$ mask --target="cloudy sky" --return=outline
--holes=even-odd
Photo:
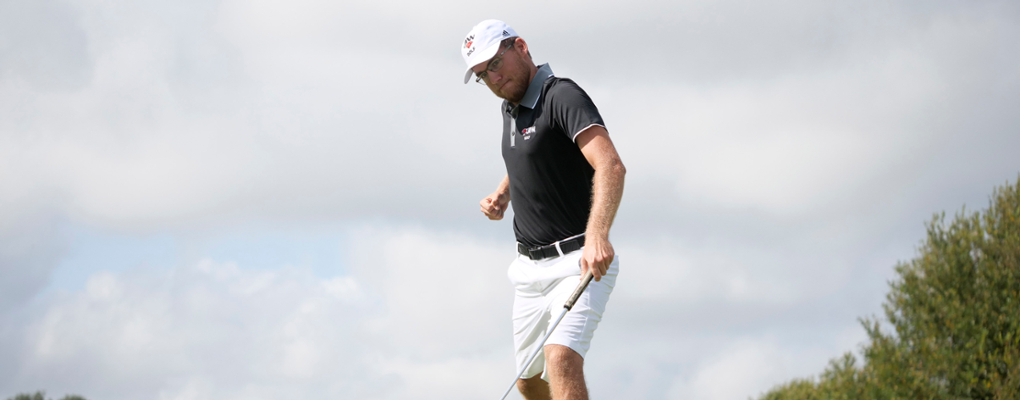
[[[797,1],[457,2],[274,0],[173,1],[0,0],[0,397],[38,390],[97,399],[476,399],[499,396],[513,375],[506,267],[515,255],[511,222],[485,220],[476,205],[506,173],[499,154],[499,101],[481,86],[460,84],[464,68],[458,48],[470,27],[484,18],[503,18],[529,42],[534,58],[584,86],[599,107],[630,174],[611,238],[622,260],[619,282],[585,364],[593,399],[745,399],[791,379],[820,373],[829,359],[859,348],[865,337],[856,318],[879,314],[895,262],[913,257],[932,213],[984,208],[993,187],[1017,179],[1020,169],[1020,5],[1014,1]]]

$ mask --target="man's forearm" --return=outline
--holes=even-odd
[[[509,186],[510,186],[508,174],[506,174],[498,186],[497,185],[496,193],[501,196],[506,196],[508,200],[510,195]]]
[[[616,213],[622,198],[626,170],[619,158],[615,158],[596,169],[593,181],[593,194],[591,210],[585,234],[595,237],[607,238]]]

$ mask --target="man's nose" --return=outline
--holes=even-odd
[[[499,83],[502,79],[502,77],[500,73],[490,71],[488,74],[488,80],[491,84],[495,85]]]

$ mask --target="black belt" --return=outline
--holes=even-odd
[[[539,260],[558,256],[562,254],[566,254],[579,249],[583,247],[585,238],[584,234],[547,245],[531,248],[530,249],[521,243],[517,243],[518,252],[522,255],[526,256],[534,260]],[[557,243],[559,246],[560,251],[557,251]]]

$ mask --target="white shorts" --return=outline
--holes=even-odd
[[[562,256],[536,261],[521,255],[509,266],[508,276],[515,289],[515,298],[513,308],[513,324],[517,371],[522,368],[563,308],[565,302],[581,280],[579,262],[583,253],[583,248]],[[593,280],[572,308],[565,316],[546,343],[567,346],[585,358],[595,330],[600,322],[618,273],[619,257],[615,256],[605,276],[598,282]],[[522,378],[530,378],[542,372],[542,378],[548,381],[548,374],[545,370],[544,353],[540,353]]]

